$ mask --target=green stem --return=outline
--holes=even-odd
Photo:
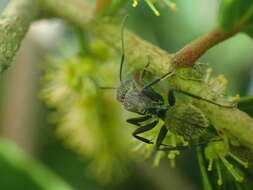
[[[253,95],[249,96],[241,97],[241,98],[237,100],[237,103],[241,104],[245,103],[247,104],[251,103],[249,104],[253,103]]]
[[[238,26],[242,26],[246,24],[246,23],[250,18],[253,14],[253,6],[251,6],[241,19],[240,19],[238,24],[236,25]]]
[[[230,152],[228,153],[229,155],[229,157],[230,155],[233,159],[246,168],[248,168],[248,162],[243,161],[239,158]]]
[[[244,190],[242,186],[243,185],[236,182],[234,182],[235,186],[236,186],[236,190]]]
[[[220,186],[223,184],[222,175],[220,163],[220,160],[217,160],[215,161],[217,173],[218,175],[218,179],[217,184]]]
[[[145,0],[148,5],[154,13],[156,16],[160,16],[160,13],[159,12],[153,4],[154,3],[150,2],[150,0]]]
[[[238,103],[238,108],[243,111],[250,115],[252,118],[253,114],[253,96],[247,96],[243,97],[239,99],[238,99],[236,103]]]
[[[198,160],[201,173],[202,176],[203,190],[213,190],[213,189],[211,184],[207,173],[205,164],[203,156],[202,150],[200,146],[198,146],[197,149],[197,156]]]

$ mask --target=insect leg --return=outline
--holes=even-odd
[[[224,141],[221,139],[211,139],[213,140],[199,142],[195,144],[191,145],[194,146],[198,146],[205,145],[211,142],[215,142]]]
[[[140,127],[133,132],[132,135],[137,139],[148,144],[153,144],[153,142],[143,137],[137,135],[143,133],[152,129],[157,125],[158,121],[155,121],[151,123],[144,126]]]
[[[157,149],[160,151],[166,151],[179,150],[184,150],[188,148],[192,148],[191,147],[181,146],[183,145],[179,145],[175,147],[168,147]]]
[[[149,65],[150,64],[150,60],[148,56],[148,61],[147,65],[146,65],[141,73],[141,74],[140,78],[143,83],[144,83],[144,78],[146,74],[148,71],[146,69]]]
[[[108,90],[107,89],[111,90],[115,90],[117,88],[115,87],[101,86],[100,86],[96,80],[94,78],[90,77],[89,76],[90,80],[92,80],[97,88],[105,90],[104,89]]]
[[[174,91],[170,89],[168,92],[168,102],[170,106],[173,106],[176,102],[176,97],[175,99]]]
[[[192,147],[197,146],[203,145],[203,143],[198,143],[191,145],[190,143],[190,146],[177,145],[176,147],[166,147],[158,149],[158,150],[162,151],[166,151],[179,150],[191,149]]]
[[[142,83],[144,83],[144,78],[146,74],[147,70],[145,69],[141,71],[141,73],[140,78]]]
[[[158,137],[155,144],[156,148],[156,150],[159,150],[160,145],[164,145],[162,143],[168,131],[165,125],[163,125],[160,130]]]
[[[138,123],[143,122],[151,118],[153,116],[145,116],[143,117],[131,118],[126,120],[128,123],[139,126],[141,125]]]
[[[205,141],[193,144],[190,144],[190,146],[187,146],[179,145],[175,147],[168,147],[157,149],[163,151],[179,150],[184,150],[188,148],[189,148],[189,149],[193,147],[205,145],[211,142],[222,141],[219,139],[214,139],[216,140],[206,141]]]

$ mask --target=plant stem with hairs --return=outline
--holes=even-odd
[[[37,1],[23,0],[13,0],[7,7],[0,17],[0,74],[9,67],[12,62],[13,58],[18,50],[23,39],[32,21],[37,20],[40,13],[39,7]]]
[[[105,20],[102,18],[94,18],[94,7],[82,0],[12,0],[0,19],[0,68],[2,72],[10,65],[15,54],[31,22],[37,19],[46,12],[48,16],[61,18],[85,30],[94,34],[103,40],[111,47],[119,51],[121,50],[120,30],[120,26],[112,24],[109,20]],[[226,33],[222,33],[221,31],[216,29],[204,36],[186,46],[175,54],[171,54],[163,50],[156,46],[151,44],[129,31],[125,32],[126,53],[128,60],[128,64],[137,70],[141,69],[146,65],[149,57],[150,64],[147,70],[156,75],[160,76],[170,71],[174,72],[173,76],[166,80],[172,86],[179,89],[208,98],[217,98],[219,101],[218,95],[213,93],[213,89],[211,89],[205,84],[183,79],[178,74],[183,68],[179,66],[192,66],[203,53],[216,44],[236,34],[239,30]],[[217,129],[223,131],[229,135],[235,137],[244,145],[253,150],[253,119],[245,113],[235,108],[231,109],[218,107],[201,101],[196,101],[195,105],[199,107]]]

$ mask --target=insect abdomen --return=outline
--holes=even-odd
[[[166,114],[165,119],[165,123],[168,129],[169,130],[175,134],[183,136],[185,140],[189,140],[196,139],[203,135],[206,131],[206,129],[209,125],[209,122],[202,112],[197,108],[194,106],[190,104],[184,104],[180,103],[175,105],[171,108],[169,110]]]

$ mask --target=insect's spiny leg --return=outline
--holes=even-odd
[[[152,129],[158,124],[158,121],[157,120],[153,122],[141,127],[137,128],[132,134],[135,138],[139,140],[148,144],[152,144],[154,143],[150,140],[143,137],[139,136],[139,134],[143,133]]]
[[[156,144],[156,150],[159,150],[160,146],[161,145],[168,146],[161,143],[163,142],[163,141],[166,136],[166,135],[168,131],[165,125],[163,125],[160,130],[159,133],[159,134],[156,141],[155,146]]]
[[[139,126],[142,126],[138,123],[143,122],[153,117],[151,116],[148,115],[148,116],[133,118],[127,119],[126,121],[131,124]]]
[[[176,101],[176,100],[173,90],[169,90],[168,93],[168,102],[170,106],[171,106],[175,105]]]

